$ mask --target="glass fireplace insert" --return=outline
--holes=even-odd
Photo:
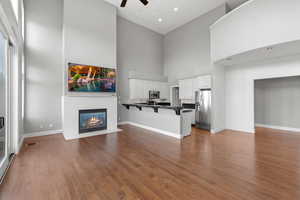
[[[79,134],[97,131],[104,130],[108,129],[107,128],[107,109],[90,109],[86,110],[79,110]]]

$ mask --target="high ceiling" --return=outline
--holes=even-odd
[[[192,20],[225,3],[227,3],[231,9],[241,4],[248,0],[149,0],[149,4],[145,7],[139,0],[128,0],[127,4],[125,8],[120,8],[121,0],[104,0],[118,7],[118,15],[126,19],[135,23],[146,27],[158,33],[165,34],[186,23]],[[174,11],[174,8],[178,8],[177,12]]]

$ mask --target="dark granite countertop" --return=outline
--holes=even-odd
[[[176,115],[180,115],[182,111],[183,112],[192,112],[192,110],[184,108],[185,107],[177,106],[173,106],[157,105],[151,105],[140,103],[132,103],[128,104],[121,104],[124,106],[128,109],[130,109],[130,107],[135,107],[139,109],[141,112],[142,110],[142,108],[153,108],[154,110],[154,112],[158,112],[158,109],[165,109],[174,110],[176,114]]]

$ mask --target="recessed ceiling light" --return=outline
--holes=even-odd
[[[159,17],[158,22],[162,22],[163,21],[161,17],[160,19]]]
[[[174,10],[174,12],[176,12],[180,9],[176,7],[172,10]]]

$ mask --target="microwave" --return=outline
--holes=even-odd
[[[149,91],[149,99],[160,99],[160,91]]]

